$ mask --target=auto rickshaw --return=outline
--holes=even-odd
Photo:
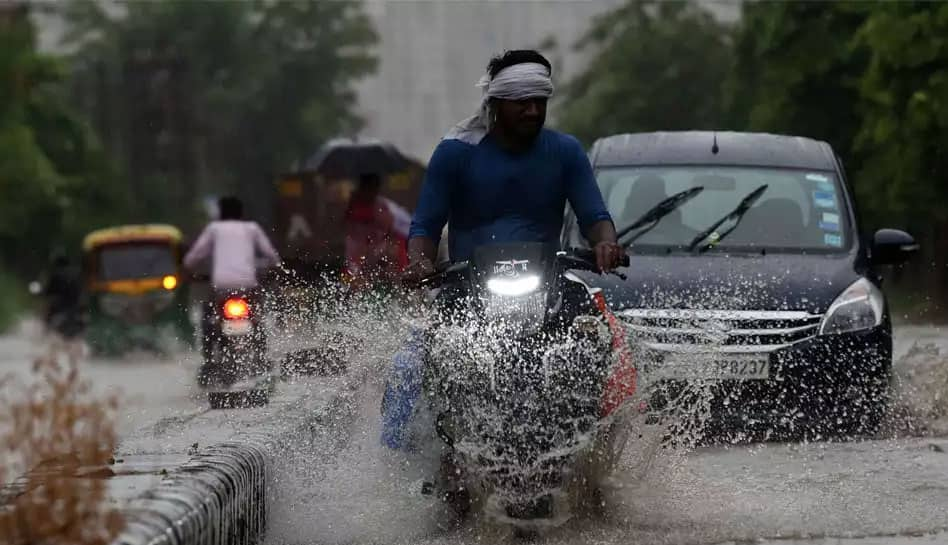
[[[89,314],[86,341],[93,353],[104,355],[119,355],[133,348],[146,348],[162,354],[168,351],[168,343],[177,339],[193,346],[195,339],[194,327],[189,316],[189,298],[181,273],[182,247],[182,233],[174,226],[153,224],[149,225],[127,225],[98,230],[87,235],[83,242],[83,274]]]

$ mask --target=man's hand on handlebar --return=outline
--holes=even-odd
[[[625,252],[623,248],[615,242],[609,241],[602,241],[595,244],[594,249],[596,264],[601,273],[611,272],[623,264],[623,257],[625,257]]]
[[[436,271],[434,266],[430,259],[424,258],[421,258],[411,261],[402,274],[402,283],[407,287],[413,288],[418,286],[423,280],[433,275]]]

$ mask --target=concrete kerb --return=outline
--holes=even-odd
[[[239,545],[255,543],[265,530],[266,512],[266,480],[270,456],[268,442],[252,437],[242,437],[234,441],[210,447],[167,475],[158,486],[129,501],[123,510],[126,527],[113,543],[125,545],[207,545],[218,544]]]
[[[317,435],[328,414],[345,406],[352,393],[349,388],[341,388],[329,404],[322,410],[296,416],[295,420],[274,433],[249,432],[239,433],[230,440],[207,448],[190,458],[188,462],[170,471],[159,484],[129,502],[122,510],[125,520],[125,528],[111,545],[251,545],[259,542],[265,533],[268,517],[268,487],[272,484],[273,460],[289,444]]]
[[[166,442],[156,446],[141,438],[153,436],[155,427],[142,430],[144,435],[129,439],[132,448],[124,454],[116,453],[115,468],[132,469],[131,473],[116,472],[112,478],[125,479],[124,475],[153,475],[152,483],[142,492],[133,492],[136,486],[118,485],[123,491],[133,491],[131,496],[121,493],[114,497],[126,523],[112,545],[249,545],[259,542],[266,531],[268,518],[268,497],[274,481],[273,464],[291,446],[304,448],[312,442],[332,441],[332,430],[347,423],[355,415],[352,401],[362,377],[350,377],[342,383],[326,389],[327,384],[322,382],[324,398],[320,392],[289,394],[294,400],[270,413],[247,413],[237,410],[233,414],[250,416],[236,420],[236,426],[267,431],[245,432],[235,431],[222,436],[220,432],[228,426],[213,429],[217,442],[188,456]],[[0,509],[26,490],[31,477],[44,470],[38,470],[0,487]],[[129,467],[127,461],[118,457],[179,456],[184,462],[162,462],[143,470]],[[189,437],[185,432],[175,438],[173,442],[189,444],[204,433],[198,426]],[[234,422],[224,420],[216,423],[234,426]],[[185,419],[182,425],[186,428],[192,419]]]

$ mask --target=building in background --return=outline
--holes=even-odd
[[[491,56],[506,49],[537,48],[549,57],[554,66],[554,84],[562,84],[582,67],[583,58],[572,47],[589,26],[594,17],[620,5],[622,0],[365,0],[366,9],[375,22],[380,39],[378,73],[359,84],[360,113],[367,122],[361,134],[391,141],[403,151],[427,162],[440,137],[456,122],[472,114],[480,97],[480,90],[475,87]],[[706,2],[707,7],[720,18],[733,21],[739,14],[739,1]],[[555,126],[555,108],[550,111],[551,125]]]
[[[389,140],[405,152],[426,162],[442,134],[454,123],[472,114],[481,96],[475,84],[484,71],[491,56],[506,49],[538,48],[553,39],[558,47],[541,48],[555,64],[555,82],[561,82],[580,63],[570,47],[588,26],[594,16],[618,5],[620,0],[474,1],[451,1],[368,0],[365,7],[376,24],[380,39],[378,73],[359,85],[360,112],[366,122],[363,134]]]

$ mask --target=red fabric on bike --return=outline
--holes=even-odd
[[[610,310],[601,290],[593,295],[594,303],[605,319],[611,336],[613,351],[616,355],[617,361],[612,373],[607,380],[600,407],[602,417],[606,417],[616,410],[621,404],[635,394],[636,388],[637,371],[634,364],[625,329],[620,321]]]

